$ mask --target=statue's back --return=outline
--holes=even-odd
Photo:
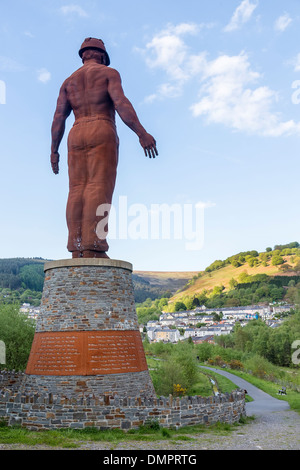
[[[108,93],[109,70],[106,66],[98,64],[93,64],[89,65],[84,65],[76,71],[66,80],[65,85],[68,100],[73,110],[76,119],[83,117],[101,115],[110,118],[114,118],[114,108],[113,103]]]

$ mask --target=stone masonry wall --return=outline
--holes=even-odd
[[[37,323],[36,332],[45,331],[127,330],[139,330],[135,306],[131,273],[129,270],[110,266],[70,266],[57,269],[50,269],[46,271],[40,313]]]
[[[149,372],[144,371],[122,374],[106,374],[90,376],[50,376],[28,375],[20,385],[19,390],[30,395],[35,392],[42,393],[53,393],[51,394],[72,398],[77,398],[87,394],[96,395],[109,393],[111,394],[116,393],[120,396],[130,393],[138,395],[153,396],[155,393]]]
[[[179,398],[168,397],[152,398],[140,397],[128,398],[120,398],[116,396],[104,395],[100,397],[83,397],[79,399],[72,399],[56,397],[51,394],[46,395],[26,395],[2,390],[0,394],[0,419],[6,420],[10,426],[18,424],[31,430],[66,428],[82,429],[88,427],[95,427],[100,430],[115,428],[126,430],[136,428],[150,421],[156,420],[165,428],[178,428],[189,425],[202,424],[210,425],[217,422],[226,422],[231,424],[238,421],[240,417],[245,415],[245,396],[243,391],[236,391],[230,394],[213,397],[205,398],[199,396]]]

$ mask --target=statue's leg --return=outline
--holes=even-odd
[[[66,211],[66,215],[68,230],[69,231],[67,248],[72,254],[73,258],[82,257],[82,225],[83,197],[87,178],[86,171],[86,156],[81,144],[82,140],[82,129],[78,126],[74,126],[69,133],[68,142],[68,158],[69,180],[69,192]]]
[[[81,242],[83,257],[108,257],[106,253],[109,247],[107,242],[108,226],[108,211],[112,201],[113,191],[115,186],[116,174],[118,159],[118,139],[115,127],[111,122],[104,120],[90,122],[86,139],[90,144],[87,153],[87,183],[84,190],[82,216],[82,240]]]

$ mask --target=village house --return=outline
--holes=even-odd
[[[32,306],[28,303],[23,303],[19,310],[21,312],[19,313],[24,313],[30,318],[36,320],[40,312],[40,309],[41,308]]]
[[[290,311],[294,305],[272,305],[264,306],[260,305],[258,306],[232,307],[227,307],[216,309],[207,309],[203,306],[191,311],[171,312],[173,313],[164,312],[159,316],[159,321],[149,321],[146,326],[147,331],[147,335],[150,341],[169,341],[174,342],[191,338],[193,341],[200,340],[205,337],[212,337],[228,334],[232,332],[236,322],[240,322],[242,326],[246,325],[250,320],[260,318],[273,327],[279,323],[274,323],[274,314]],[[214,313],[220,314],[221,319],[219,322],[214,321]],[[179,330],[184,332],[183,336],[180,336]],[[206,325],[199,328],[200,324]]]
[[[295,305],[286,304],[284,305],[274,305],[271,307],[273,314],[274,315],[280,313],[284,313],[288,312],[295,307],[293,306]]]
[[[194,344],[210,343],[213,344],[214,342],[214,336],[212,335],[206,335],[202,337],[192,337],[192,340]]]
[[[160,342],[158,341],[176,343],[180,340],[180,332],[176,329],[170,329],[167,327],[158,327],[154,328],[150,328],[149,331],[147,328],[147,335],[149,340],[153,342]]]
[[[197,337],[202,337],[208,335],[217,336],[230,334],[233,328],[232,326],[217,325],[213,325],[215,326],[196,328],[190,328],[186,329],[184,333],[184,337],[187,338],[190,336]]]

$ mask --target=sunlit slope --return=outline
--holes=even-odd
[[[250,267],[248,263],[246,263],[238,267],[235,267],[230,264],[226,266],[209,273],[204,271],[199,278],[193,279],[184,289],[177,293],[170,299],[170,303],[176,302],[186,296],[191,297],[201,293],[204,290],[211,291],[216,286],[224,286],[226,291],[230,289],[230,281],[233,279],[238,282],[241,274],[245,272],[249,275],[261,274],[265,274],[269,276],[279,276],[277,275],[292,276],[299,275],[299,272],[295,272],[294,270],[286,271],[282,271],[282,265],[278,266],[275,266],[270,263],[266,266],[261,265]],[[286,265],[287,263],[292,269],[295,264],[296,263],[291,261],[292,256],[283,256]]]

